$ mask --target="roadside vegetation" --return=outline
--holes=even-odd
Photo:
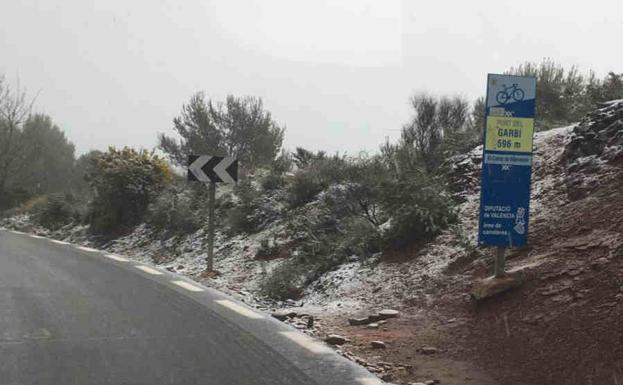
[[[305,288],[325,273],[350,260],[378,263],[386,252],[423,247],[457,220],[456,203],[448,182],[448,160],[477,146],[481,140],[484,115],[484,98],[472,101],[460,96],[435,96],[419,92],[410,99],[411,118],[401,127],[401,138],[395,143],[381,143],[377,152],[355,156],[314,151],[300,147],[290,152],[282,147],[286,128],[275,120],[259,98],[229,96],[223,101],[210,100],[202,93],[194,94],[173,121],[173,132],[159,135],[158,152],[142,149],[123,148],[89,152],[76,158],[74,146],[49,116],[32,112],[34,100],[24,89],[12,88],[0,78],[0,208],[6,215],[25,214],[38,224],[52,230],[83,225],[94,239],[108,240],[132,232],[137,225],[144,224],[158,237],[163,239],[193,234],[205,226],[207,191],[203,186],[186,183],[185,176],[175,172],[185,167],[188,154],[233,155],[240,160],[241,172],[239,185],[221,188],[217,197],[217,220],[226,237],[259,233],[278,222],[283,230],[278,239],[262,240],[256,259],[286,258],[278,267],[266,273],[261,286],[264,295],[278,299],[294,299],[302,295]],[[537,76],[537,128],[543,130],[576,121],[602,101],[623,98],[623,74],[610,73],[601,80],[592,71],[585,75],[576,68],[566,69],[548,59],[540,63],[526,63],[507,71],[514,74]]]

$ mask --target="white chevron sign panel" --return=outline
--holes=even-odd
[[[223,157],[207,155],[190,155],[188,158],[188,181],[198,181],[206,183],[210,182],[217,183],[221,182],[231,184],[236,184],[238,177],[238,163],[237,159],[230,157]]]

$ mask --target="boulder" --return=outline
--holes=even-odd
[[[478,301],[485,299],[521,286],[526,281],[525,275],[521,272],[509,272],[503,277],[488,277],[478,282],[473,288],[470,294],[472,298]]]

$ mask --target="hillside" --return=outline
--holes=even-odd
[[[146,225],[139,226],[130,234],[103,245],[88,237],[83,226],[72,226],[53,232],[32,225],[27,215],[13,217],[3,221],[4,226],[30,231],[77,243],[90,244],[186,275],[205,284],[228,291],[244,301],[269,311],[285,308],[293,313],[289,321],[313,335],[339,334],[351,341],[340,347],[343,354],[361,362],[385,380],[401,384],[436,379],[443,384],[616,384],[623,381],[623,330],[620,325],[623,309],[623,101],[615,101],[606,104],[575,125],[536,134],[529,246],[509,252],[508,269],[523,272],[528,280],[519,288],[478,303],[468,295],[475,282],[490,274],[492,251],[476,247],[481,147],[449,160],[452,187],[461,203],[458,207],[459,221],[426,246],[382,254],[363,260],[354,256],[337,268],[320,276],[306,287],[299,299],[281,302],[268,300],[259,296],[260,281],[271,271],[288,261],[290,240],[283,235],[286,222],[277,215],[257,234],[230,236],[218,232],[215,265],[220,275],[214,278],[205,277],[204,231],[162,239]],[[400,316],[376,327],[349,326],[348,319],[365,316],[385,308],[399,309]],[[302,217],[315,215],[315,200],[298,212]],[[273,251],[267,259],[257,252],[268,242],[273,243]],[[370,341],[384,341],[385,349],[371,349]],[[340,186],[332,186],[318,197],[340,190]],[[265,203],[279,214],[276,200]]]

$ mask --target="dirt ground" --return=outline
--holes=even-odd
[[[455,264],[448,274],[448,284],[436,292],[433,300],[402,309],[400,318],[389,320],[378,329],[369,329],[364,326],[349,326],[345,317],[323,319],[323,332],[339,333],[353,341],[343,348],[369,363],[378,364],[385,368],[383,379],[399,385],[438,379],[441,384],[572,385],[623,385],[623,173],[618,167],[592,183],[578,187],[584,191],[567,191],[576,200],[562,200],[554,205],[549,218],[536,218],[531,229],[530,247],[510,252],[508,258],[509,268],[520,269],[526,274],[527,282],[521,287],[478,303],[470,299],[468,281],[473,283],[489,274],[489,266],[468,261]],[[387,349],[371,349],[370,342],[378,339],[386,343]],[[420,349],[426,345],[439,349],[433,354],[421,354]],[[558,185],[551,189],[577,189],[571,185]],[[468,276],[469,280],[456,278]]]

